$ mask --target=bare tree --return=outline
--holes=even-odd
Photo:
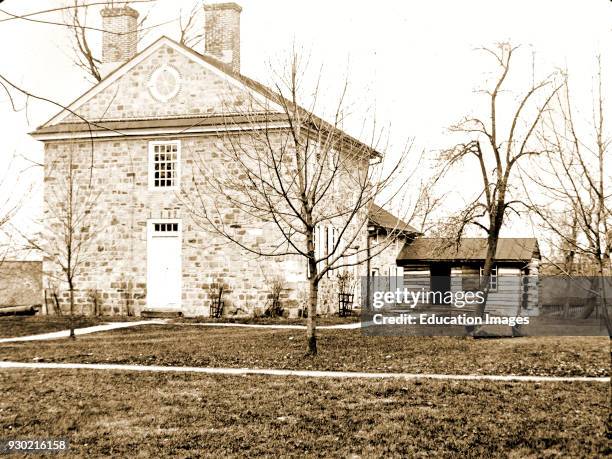
[[[45,274],[67,285],[70,320],[70,337],[75,338],[74,327],[76,279],[88,267],[90,260],[89,255],[94,248],[98,233],[96,223],[100,217],[96,213],[97,204],[100,193],[95,191],[91,177],[91,167],[88,162],[89,158],[81,157],[70,148],[65,154],[59,155],[45,165],[45,181],[48,185],[44,203],[45,213],[45,227],[40,238],[27,237],[31,247],[39,251],[47,260],[51,261],[54,268]]]
[[[102,28],[91,26],[89,19],[89,12],[91,8],[113,5],[112,1],[105,0],[101,1],[85,0],[68,0],[63,6],[32,11],[25,14],[16,14],[2,9],[4,17],[0,18],[0,23],[18,20],[32,23],[52,25],[66,28],[69,32],[72,43],[74,63],[89,75],[97,82],[102,80],[100,69],[101,61],[90,47],[89,32],[104,32]],[[148,12],[139,19],[138,28],[140,39],[148,31],[166,23],[145,26],[148,16]],[[125,0],[121,5],[136,4],[153,4],[158,0]]]
[[[74,26],[71,31],[73,35],[73,55],[74,63],[89,74],[98,82],[102,80],[100,67],[102,63],[100,59],[95,56],[89,45],[87,30],[85,26],[89,9],[87,6],[83,6],[79,4],[79,0],[74,0],[74,9],[67,11],[66,14],[69,15],[69,19]]]
[[[204,30],[202,26],[203,20],[202,16],[203,10],[201,2],[196,0],[191,9],[186,16],[180,13],[179,20],[179,43],[190,48],[194,48],[200,44],[204,39]]]
[[[531,184],[535,184],[538,193],[525,193],[529,198],[530,209],[537,215],[543,227],[554,236],[553,240],[565,256],[565,263],[558,267],[567,277],[576,275],[575,259],[588,260],[594,269],[592,273],[598,277],[599,289],[595,284],[592,289],[599,297],[601,310],[610,334],[612,328],[608,314],[605,283],[606,277],[612,274],[611,256],[612,252],[612,169],[609,163],[611,138],[605,123],[605,102],[600,58],[598,57],[598,69],[591,122],[585,124],[578,121],[567,76],[563,92],[555,97],[555,111],[547,116],[538,136],[546,153],[522,171]],[[593,302],[585,310],[583,317],[587,318],[595,308]],[[583,268],[578,274],[586,274]]]
[[[386,196],[385,203],[406,191],[403,186],[408,178],[403,173],[409,148],[405,148],[393,161],[385,161],[378,148],[381,143],[379,136],[372,134],[372,140],[365,145],[342,131],[346,115],[346,84],[333,110],[333,120],[327,123],[315,115],[322,93],[318,81],[310,95],[307,109],[297,103],[305,90],[306,66],[295,51],[285,71],[276,73],[277,81],[271,90],[249,80],[243,80],[278,105],[276,111],[254,99],[245,102],[240,113],[227,113],[218,162],[202,154],[194,160],[193,189],[183,192],[183,198],[195,221],[206,230],[258,257],[295,257],[303,261],[308,284],[307,325],[308,354],[317,354],[316,317],[320,283],[331,271],[361,264],[387,247],[402,230],[390,231],[388,237],[368,249],[367,238],[368,211],[375,198]],[[264,227],[265,242],[250,239],[242,235],[244,229]],[[227,99],[235,100],[235,93]]]
[[[90,46],[89,36],[91,32],[99,32],[99,29],[89,26],[88,16],[91,8],[99,5],[97,4],[93,5],[86,0],[73,0],[72,7],[64,9],[65,22],[69,27],[69,31],[71,35],[72,48],[72,57],[75,65],[84,71],[93,78],[94,82],[98,82],[102,80],[103,76],[101,70],[102,61]],[[151,29],[145,28],[145,24],[148,19],[148,12],[139,18],[137,27],[139,40],[143,38],[142,32]],[[124,4],[129,5],[129,1]]]
[[[9,228],[12,220],[22,206],[23,199],[15,196],[16,195],[10,191],[18,185],[18,177],[14,177],[17,173],[14,166],[15,154],[5,162],[4,171],[0,173],[0,203],[0,236],[3,240],[0,240],[0,266],[7,257],[13,248],[13,235]]]
[[[476,196],[453,220],[453,238],[458,244],[467,226],[474,225],[484,232],[487,238],[487,248],[480,288],[483,292],[485,301],[478,305],[477,313],[483,317],[490,286],[490,278],[494,264],[500,232],[509,213],[518,211],[516,206],[521,204],[520,200],[512,196],[515,170],[518,164],[529,157],[542,154],[542,149],[536,145],[537,138],[534,134],[559,87],[554,85],[552,75],[538,83],[534,83],[518,100],[516,108],[508,109],[500,105],[512,64],[512,57],[518,48],[503,42],[493,49],[483,48],[484,52],[493,57],[499,68],[499,73],[491,89],[484,90],[488,107],[488,118],[468,117],[451,127],[451,131],[465,138],[462,142],[443,152],[441,159],[443,167],[441,175],[447,174],[463,163],[482,179],[482,186]]]

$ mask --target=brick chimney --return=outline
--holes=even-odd
[[[242,8],[237,4],[232,2],[228,3],[204,4],[205,16],[205,51],[225,63],[229,64],[234,71],[240,72],[240,15]]]
[[[137,20],[139,13],[128,6],[122,7],[105,7],[101,12],[103,23],[102,52],[102,76],[104,77],[118,66],[132,58],[137,52],[138,33],[137,32]]]

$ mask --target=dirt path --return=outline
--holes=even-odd
[[[354,372],[298,370],[239,368],[185,367],[128,365],[118,364],[91,364],[69,363],[33,363],[0,361],[0,370],[21,369],[65,369],[115,371],[197,373],[212,375],[232,375],[236,376],[255,375],[318,378],[334,378],[345,379],[350,378],[373,379],[400,379],[411,380],[424,379],[447,380],[467,380],[519,382],[586,382],[609,383],[610,377],[565,377],[543,376],[495,375],[464,375],[430,374]]]

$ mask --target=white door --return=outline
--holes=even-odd
[[[181,305],[181,277],[182,273],[181,254],[181,220],[148,220],[147,234],[147,308],[180,309]]]

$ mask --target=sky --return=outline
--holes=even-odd
[[[308,0],[239,0],[243,9],[241,17],[241,72],[266,84],[270,82],[270,66],[277,67],[295,45],[309,54],[312,68],[322,68],[321,79],[331,105],[343,81],[348,78],[352,117],[347,127],[350,132],[360,136],[363,120],[375,121],[390,136],[389,155],[397,154],[409,139],[414,139],[415,159],[418,151],[434,152],[449,146],[448,127],[468,113],[483,113],[483,96],[475,91],[489,82],[495,68],[493,61],[477,48],[507,41],[520,47],[511,88],[519,94],[529,80],[542,77],[560,68],[567,68],[574,84],[576,99],[586,112],[591,102],[596,54],[602,53],[604,75],[612,75],[612,2],[608,0],[478,0],[380,1]],[[1,74],[37,95],[67,104],[92,86],[84,73],[72,64],[68,28],[21,20],[0,21]],[[27,110],[13,111],[6,95],[0,93],[0,130],[4,162],[16,155],[10,169],[3,168],[0,177],[6,176],[0,191],[5,199],[24,200],[16,223],[26,230],[40,215],[41,193],[41,172],[34,163],[42,161],[42,145],[27,134],[58,111],[58,107],[40,101],[28,100]],[[162,35],[177,38],[179,16],[191,10],[196,0],[159,0],[152,6],[133,4],[141,13],[150,9],[148,25],[164,24],[149,30],[138,47],[142,49]],[[467,198],[461,193],[479,178],[466,169],[447,179],[449,210]],[[16,15],[64,5],[65,0],[4,0],[0,9]],[[534,232],[528,225],[515,224],[508,227],[506,235],[529,236]],[[90,38],[93,49],[100,49],[101,33],[92,32]],[[100,27],[99,12],[92,9],[90,26]],[[50,21],[62,19],[56,13],[34,17]],[[16,104],[22,109],[25,100],[19,99]],[[0,20],[8,16],[0,11]]]

